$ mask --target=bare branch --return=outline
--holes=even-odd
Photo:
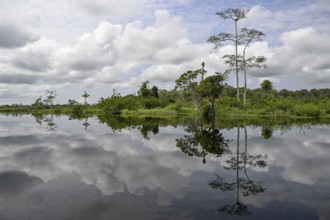
[[[231,41],[235,42],[236,39],[234,35],[229,33],[219,33],[221,34],[211,36],[207,41],[209,43],[213,43],[215,44],[215,48],[217,48],[223,45],[222,43],[225,41]]]

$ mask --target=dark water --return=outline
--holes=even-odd
[[[55,117],[35,118],[31,116],[14,117],[0,115],[0,220],[32,220],[75,219],[81,220],[116,219],[274,219],[317,219],[330,220],[330,126],[325,124],[313,125],[289,125],[283,126],[255,125],[241,121],[228,126],[219,127],[188,120],[166,122],[153,119],[142,121],[126,121],[122,119],[99,122],[99,119],[70,120],[66,117]]]

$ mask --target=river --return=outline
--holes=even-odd
[[[40,116],[22,115],[16,116],[0,115],[0,220],[64,220],[75,219],[79,220],[120,219],[271,219],[330,220],[330,126],[326,123],[267,124],[246,122],[242,120],[225,125],[209,124],[191,119],[127,119],[119,118],[106,120],[96,118],[74,119],[63,116]]]

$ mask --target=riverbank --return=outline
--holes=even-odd
[[[203,116],[205,113],[205,108],[203,108],[199,111],[197,111],[192,107],[187,107],[175,104],[171,104],[163,108],[137,109],[130,110],[128,109],[124,109],[117,113],[107,112],[105,108],[101,108],[97,105],[56,105],[51,107],[37,108],[30,106],[0,106],[0,113],[17,114],[49,115],[51,114],[56,115],[64,115],[76,117],[87,117],[103,115],[120,115],[124,117],[175,117],[181,115],[192,116]],[[300,112],[295,109],[290,109],[286,111],[278,108],[270,108],[267,106],[264,108],[242,108],[226,106],[217,106],[215,114],[216,118],[253,118],[257,117],[280,118],[326,118],[330,119],[330,115],[327,109],[323,109],[312,107],[309,105],[305,106],[300,106]]]

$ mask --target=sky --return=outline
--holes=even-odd
[[[284,89],[294,90],[330,87],[330,2],[326,0],[277,0],[273,1],[255,0],[248,1],[238,0],[115,0],[61,0],[53,1],[31,0],[0,0],[0,104],[32,104],[39,96],[46,97],[46,90],[56,91],[57,96],[54,102],[58,104],[67,104],[69,99],[83,101],[82,96],[85,90],[90,96],[87,101],[96,104],[101,97],[105,98],[112,95],[114,90],[122,95],[135,94],[142,82],[149,80],[150,86],[155,85],[160,89],[173,89],[177,78],[184,72],[201,68],[201,63],[205,62],[208,75],[224,71],[228,68],[223,62],[222,55],[234,53],[234,46],[229,43],[217,48],[206,41],[210,36],[223,32],[234,33],[234,23],[230,20],[221,20],[214,14],[228,8],[244,8],[249,10],[246,19],[238,21],[238,28],[254,28],[265,33],[263,41],[251,43],[247,51],[247,56],[266,56],[268,69],[249,69],[248,73],[248,88],[258,88],[263,80],[269,79],[277,90]],[[227,84],[236,85],[235,76],[231,73]],[[240,85],[243,85],[243,76],[240,72]]]

